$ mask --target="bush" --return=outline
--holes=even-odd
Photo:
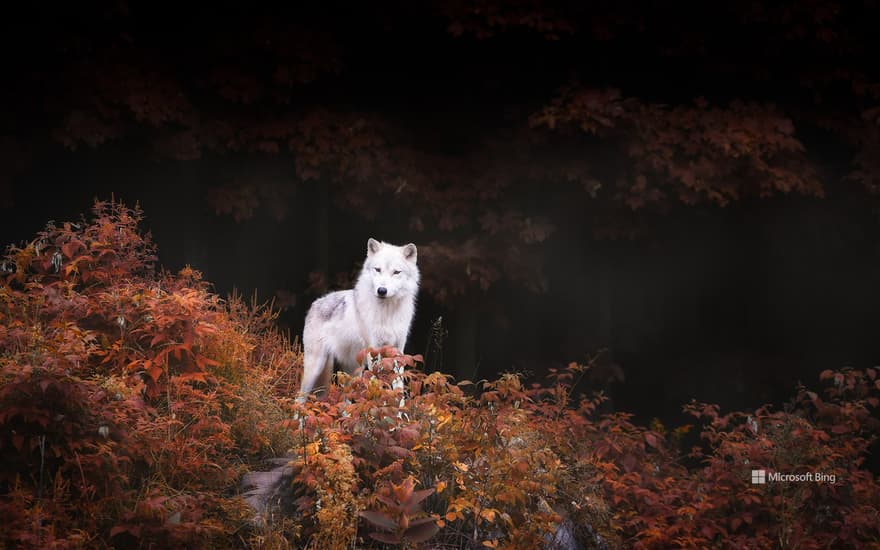
[[[300,352],[273,328],[274,313],[266,307],[247,306],[235,295],[225,302],[210,292],[197,271],[187,268],[176,274],[155,271],[155,246],[137,229],[143,213],[120,204],[98,202],[91,222],[51,224],[26,246],[11,248],[3,264],[5,280],[0,288],[0,458],[0,511],[7,520],[0,534],[0,546],[50,547],[166,545],[213,546],[243,543],[250,511],[235,494],[239,475],[257,460],[283,452],[290,444],[290,433],[280,428],[285,401],[296,383]]]
[[[395,544],[417,543],[427,539],[442,547],[496,547],[535,548],[549,545],[561,526],[589,547],[770,547],[793,548],[857,547],[880,542],[880,494],[876,478],[861,465],[877,430],[876,410],[880,385],[876,369],[826,371],[821,378],[833,381],[825,400],[801,387],[785,412],[763,407],[752,413],[719,414],[718,406],[692,403],[684,408],[700,422],[702,444],[685,453],[680,449],[690,425],[669,432],[656,422],[650,429],[631,424],[629,414],[594,415],[599,399],[572,398],[573,387],[588,366],[572,364],[562,372],[552,372],[550,384],[525,387],[519,375],[507,374],[470,395],[463,391],[470,383],[453,384],[445,375],[408,371],[409,393],[403,408],[397,407],[403,393],[393,388],[394,366],[420,360],[390,349],[370,350],[372,369],[333,388],[328,400],[309,403],[297,411],[304,420],[298,434],[300,454],[294,462],[304,537],[325,541],[344,526],[350,528],[340,547],[355,546],[374,540]],[[752,469],[795,474],[809,472],[835,478],[835,482],[751,485]],[[334,494],[334,521],[315,521],[312,512],[327,494]],[[353,538],[349,518],[361,510],[360,538]],[[348,486],[343,505],[332,487]],[[352,485],[352,470],[359,480]]]
[[[725,547],[861,547],[880,544],[880,492],[877,479],[862,463],[876,437],[879,384],[877,369],[826,371],[819,377],[827,385],[821,396],[802,387],[784,409],[721,414],[716,405],[692,403],[685,407],[697,424],[668,430],[661,425],[636,426],[628,414],[598,415],[601,399],[573,393],[589,365],[571,364],[540,384],[513,373],[475,384],[417,370],[422,359],[388,348],[364,350],[365,369],[350,377],[342,374],[323,399],[294,402],[302,366],[298,346],[275,330],[273,309],[234,296],[222,301],[192,268],[173,274],[155,270],[155,246],[138,229],[143,213],[116,203],[98,203],[92,221],[48,226],[35,240],[6,254],[0,293],[0,513],[4,516],[0,547],[178,547],[341,548],[358,547],[525,548],[552,547],[576,539],[585,547],[614,548]],[[238,494],[239,477],[269,458],[289,454],[292,476],[286,513],[261,526]],[[794,474],[819,473],[836,478],[834,483],[750,484],[752,469]],[[406,393],[398,387],[401,366],[406,366]],[[696,447],[685,450],[685,441],[698,432]]]

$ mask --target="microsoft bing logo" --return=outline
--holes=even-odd
[[[781,482],[811,482],[836,484],[836,474],[813,471],[792,474],[788,473],[781,473],[777,471],[772,471],[768,473],[766,470],[761,469],[759,470],[751,470],[751,482],[753,485],[758,484],[763,484]]]

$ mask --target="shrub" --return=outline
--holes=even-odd
[[[0,547],[174,547],[347,548],[351,547],[538,548],[577,538],[586,548],[769,547],[791,548],[860,547],[880,544],[880,486],[862,462],[877,434],[878,369],[826,371],[819,376],[826,387],[821,395],[801,387],[782,411],[766,406],[753,411],[720,413],[718,406],[693,402],[684,407],[696,424],[669,430],[658,423],[638,427],[627,413],[599,415],[600,396],[575,395],[575,387],[590,365],[571,364],[538,384],[515,372],[475,384],[417,370],[422,358],[388,348],[363,350],[364,368],[353,376],[340,375],[323,399],[294,402],[302,366],[299,347],[274,328],[274,309],[234,295],[223,301],[191,267],[174,274],[156,270],[156,247],[138,228],[143,213],[115,202],[97,202],[92,221],[49,226],[28,244],[10,249],[0,268],[0,497]],[[267,459],[290,453],[289,510],[261,528],[238,493],[239,476]],[[793,474],[819,473],[836,478],[834,483],[750,484],[752,469]],[[700,436],[696,447],[684,449],[690,432]],[[394,383],[406,376],[406,392]]]
[[[31,243],[10,249],[3,263],[4,280],[0,289],[0,445],[0,511],[8,520],[0,533],[0,545],[39,547],[228,544],[240,537],[250,512],[235,494],[239,474],[258,459],[284,451],[290,444],[290,434],[279,427],[290,386],[295,386],[299,351],[273,328],[274,313],[266,307],[246,306],[236,295],[225,301],[211,293],[198,272],[187,267],[176,275],[155,270],[155,246],[138,228],[143,213],[116,202],[97,202],[92,221],[48,226]]]

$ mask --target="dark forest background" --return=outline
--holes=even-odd
[[[407,352],[428,354],[429,367],[474,380],[510,370],[543,373],[607,348],[586,388],[609,392],[613,408],[671,421],[691,397],[736,409],[784,400],[799,381],[814,382],[823,369],[877,364],[880,256],[877,175],[880,82],[875,62],[877,3],[793,2],[773,7],[736,2],[646,8],[638,3],[439,1],[273,8],[234,2],[204,4],[112,2],[21,9],[6,16],[1,48],[6,82],[0,91],[0,235],[7,244],[29,239],[49,220],[75,220],[97,198],[141,203],[165,268],[198,268],[220,293],[258,294],[284,308],[280,322],[298,335],[308,304],[323,291],[349,285],[369,237],[418,245],[424,285]],[[441,315],[448,334],[440,356],[430,347],[432,323]]]

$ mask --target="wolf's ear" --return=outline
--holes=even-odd
[[[409,243],[403,247],[403,252],[404,258],[413,263],[417,263],[417,249],[415,244]]]
[[[380,242],[370,237],[367,244],[367,256],[377,253],[381,246]]]

